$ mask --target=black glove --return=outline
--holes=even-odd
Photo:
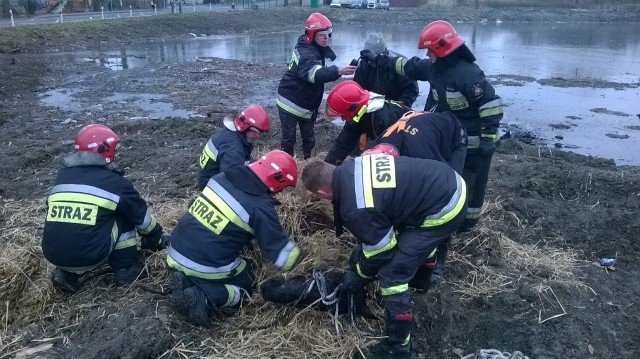
[[[344,293],[351,294],[359,292],[364,290],[365,285],[367,284],[367,280],[366,280],[353,271],[348,271],[345,275],[343,282],[340,287],[340,293]]]
[[[162,233],[160,236],[156,236],[152,237],[144,236],[141,237],[141,249],[147,249],[153,251],[158,251],[163,249],[167,247],[169,243],[170,239],[170,235],[166,233]]]
[[[360,51],[360,58],[364,60],[369,62],[374,63],[376,62],[376,58],[379,56],[375,54],[375,53],[368,49],[366,49]]]
[[[490,155],[495,152],[496,148],[496,144],[494,140],[490,138],[481,138],[479,146],[479,151],[481,155]]]

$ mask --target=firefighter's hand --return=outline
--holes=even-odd
[[[339,74],[342,75],[353,75],[357,68],[357,66],[349,65],[345,65],[347,66],[340,67],[338,70]]]
[[[141,249],[147,249],[153,251],[158,251],[163,249],[167,247],[169,243],[170,239],[170,235],[166,233],[162,233],[159,237],[151,237],[141,236]]]
[[[364,290],[364,288],[367,283],[368,282],[353,271],[348,271],[345,276],[343,282],[340,287],[340,293],[351,294],[359,292]]]
[[[375,53],[368,49],[365,49],[360,51],[360,58],[364,60],[375,64],[377,56]]]
[[[486,156],[490,155],[494,153],[496,149],[496,143],[490,138],[481,138],[481,140],[479,146],[479,151],[481,155],[485,155]]]

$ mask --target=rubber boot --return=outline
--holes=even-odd
[[[390,316],[386,311],[387,329],[387,333],[388,338],[375,345],[370,349],[365,351],[363,358],[370,359],[409,359],[411,350],[410,345],[410,335],[413,319],[412,312],[402,313],[397,313]]]
[[[425,263],[421,264],[416,273],[412,279],[409,283],[409,287],[415,289],[417,293],[423,294],[428,292],[432,285],[432,276],[435,269],[437,265],[437,257],[428,259]]]
[[[142,279],[147,277],[147,273],[143,271],[142,265],[136,263],[127,268],[115,269],[114,272],[114,278],[115,286],[118,287],[126,285],[133,283],[137,279]]]
[[[185,289],[181,298],[183,302],[179,305],[189,309],[188,310],[186,315],[189,322],[195,325],[205,327],[210,327],[212,322],[211,317],[211,313],[216,309],[215,304],[208,301],[204,292],[196,286],[192,286]]]
[[[186,316],[189,308],[183,305],[184,303],[183,296],[183,292],[189,285],[189,280],[186,275],[182,272],[178,271],[171,271],[169,278],[169,286],[171,290],[171,301],[172,305],[176,308],[178,312]]]
[[[444,279],[448,271],[446,267],[446,258],[448,254],[450,239],[448,239],[439,245],[437,250],[436,255],[437,260],[436,265],[431,276],[431,287],[439,285]]]
[[[76,293],[82,288],[82,284],[79,279],[80,275],[60,269],[61,268],[56,268],[53,274],[51,279],[54,286],[67,292]]]

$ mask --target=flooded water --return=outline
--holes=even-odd
[[[617,164],[640,164],[640,88],[640,24],[573,24],[567,23],[539,24],[502,23],[465,24],[454,25],[474,53],[485,73],[493,82],[499,95],[504,99],[506,105],[503,123],[527,130],[555,145],[580,153],[614,159]],[[145,44],[119,48],[101,48],[92,51],[57,55],[78,62],[90,62],[116,70],[125,70],[145,66],[155,66],[159,62],[180,62],[195,61],[195,57],[216,57],[283,64],[283,72],[300,31],[285,31],[280,33],[230,36],[195,36],[191,40]],[[369,33],[375,31],[369,26],[335,26],[331,46],[338,55],[336,65],[343,65],[358,57],[361,47]],[[417,49],[417,39],[423,25],[376,25],[375,30],[383,33],[390,50],[403,55],[424,57],[425,53]],[[425,102],[428,89],[428,83],[420,83],[421,93],[413,108],[421,109]]]

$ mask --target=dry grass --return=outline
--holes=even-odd
[[[135,285],[115,290],[109,280],[95,278],[87,282],[83,291],[70,297],[53,290],[49,282],[51,267],[43,258],[40,247],[40,239],[44,214],[44,201],[6,202],[0,214],[0,222],[5,229],[0,236],[3,245],[0,250],[0,354],[0,359],[11,356],[25,346],[26,330],[30,324],[60,322],[60,326],[42,330],[50,337],[60,338],[64,344],[88,315],[114,304],[121,310],[149,302],[150,295]],[[361,336],[341,317],[336,324],[331,313],[315,311],[311,308],[291,310],[263,301],[257,292],[248,300],[236,315],[222,321],[213,329],[194,328],[174,331],[173,347],[163,354],[161,358],[193,358],[300,357],[303,352],[308,357],[327,358],[347,358],[353,351],[368,345],[372,339]],[[457,237],[451,253],[451,265],[462,268],[468,275],[461,279],[450,278],[450,283],[462,299],[494,295],[501,292],[512,291],[519,276],[539,279],[540,301],[555,311],[546,318],[541,314],[540,322],[562,315],[563,308],[548,284],[554,280],[577,281],[572,271],[577,264],[577,253],[515,242],[500,230],[507,215],[515,223],[519,223],[515,214],[506,214],[498,201],[487,206],[488,217],[478,229]],[[348,235],[338,240],[331,229],[332,209],[329,201],[319,201],[301,188],[283,192],[278,198],[283,203],[277,207],[285,229],[292,235],[307,254],[302,263],[285,277],[308,273],[313,269],[345,268],[352,247]],[[167,199],[161,191],[149,197],[155,216],[170,231],[186,209],[190,199]],[[164,268],[164,251],[148,255],[144,261],[151,277],[141,282],[146,286],[161,290],[166,289],[167,274]],[[257,284],[281,274],[262,259],[258,249],[254,248],[244,253],[261,265],[256,275]],[[155,312],[164,311],[167,322],[183,321],[181,317],[172,315],[166,299],[157,296]],[[382,333],[381,321],[358,319],[359,329],[369,333]],[[500,265],[491,265],[490,258],[477,259],[477,252],[491,248]],[[382,309],[373,304],[373,310],[381,317]]]

